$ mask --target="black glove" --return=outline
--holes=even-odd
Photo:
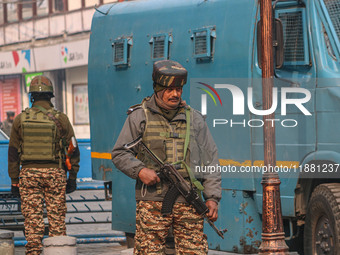
[[[66,190],[66,194],[72,193],[72,192],[76,190],[77,186],[76,180],[70,179],[67,180]]]
[[[20,197],[19,188],[19,187],[15,185],[11,185],[11,192],[14,197]]]

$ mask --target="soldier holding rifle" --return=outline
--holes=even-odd
[[[187,70],[177,62],[166,60],[154,63],[152,76],[154,93],[151,97],[145,98],[141,104],[131,107],[128,112],[128,117],[112,151],[112,160],[116,167],[131,178],[136,179],[135,194],[137,204],[136,213],[136,230],[134,254],[163,254],[168,230],[172,225],[175,240],[176,254],[207,254],[208,248],[206,237],[203,232],[203,218],[195,207],[183,195],[172,188],[179,179],[175,177],[172,183],[162,173],[162,162],[171,165],[171,169],[175,169],[186,183],[183,187],[191,187],[191,189],[202,193],[204,200],[203,207],[207,208],[205,216],[211,221],[216,221],[218,214],[218,204],[221,197],[221,178],[220,173],[211,174],[207,173],[194,173],[189,166],[206,166],[218,164],[218,156],[216,146],[202,115],[187,105],[182,99],[182,88],[187,82]],[[125,145],[141,136],[147,149],[140,145],[127,147]],[[147,150],[156,156],[158,164]],[[174,190],[171,196],[167,195],[169,190]],[[166,200],[173,200],[176,198],[173,205]]]

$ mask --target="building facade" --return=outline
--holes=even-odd
[[[13,111],[17,114],[30,105],[28,92],[31,79],[37,75],[43,74],[49,77],[53,82],[55,91],[54,105],[59,110],[67,114],[74,127],[77,138],[86,139],[90,138],[87,84],[87,71],[89,40],[92,16],[97,6],[114,2],[113,0],[1,0],[0,5],[0,121],[6,120],[6,112]]]

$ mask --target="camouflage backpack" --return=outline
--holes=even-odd
[[[36,109],[26,108],[23,112],[21,116],[22,133],[21,156],[21,161],[42,161],[52,161],[61,162],[61,149],[63,144],[61,138],[57,136],[58,123],[57,123],[56,119],[59,113],[55,109],[46,110],[41,107],[32,107]]]

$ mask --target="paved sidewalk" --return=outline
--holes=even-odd
[[[127,247],[123,246],[118,243],[89,243],[85,244],[77,244],[77,250],[79,255],[120,255],[122,251],[127,249]],[[111,223],[103,223],[101,224],[83,224],[67,225],[67,234],[70,235],[105,234],[112,234],[120,232],[111,230]],[[15,255],[25,255],[25,247],[15,247]],[[14,231],[15,237],[23,238],[23,231]]]
[[[121,255],[123,251],[127,249],[127,247],[125,246],[121,246],[120,244],[116,243],[98,243],[96,244],[78,244],[77,247],[77,254],[80,255]],[[15,255],[25,255],[25,248],[23,247],[16,247],[15,250]]]
[[[240,254],[225,252],[217,251],[213,250],[209,250],[208,255],[242,255]],[[133,253],[133,249],[124,249],[126,250],[122,250],[120,254],[123,255],[132,255]],[[291,252],[288,254],[293,255],[299,255],[299,254],[295,252]],[[256,254],[249,254],[252,255],[258,255]]]
[[[116,243],[99,243],[97,244],[79,244],[77,245],[77,249],[78,255],[132,255],[133,253],[133,249],[127,249],[126,246],[121,246],[120,244]],[[224,252],[210,250],[208,254],[209,255],[240,255],[240,254]],[[24,247],[19,247],[15,249],[15,255],[23,255],[25,254],[24,249]],[[298,253],[294,252],[292,253],[291,251],[290,255],[298,255]]]
[[[89,243],[85,244],[77,244],[78,255],[133,255],[133,249],[127,249],[126,245],[121,245],[118,243]],[[70,235],[93,234],[108,234],[119,233],[119,232],[111,230],[111,224],[104,223],[106,224],[89,224],[71,225],[67,225],[67,234]],[[208,255],[241,255],[234,253],[222,252],[210,250]],[[15,255],[25,255],[25,247],[15,247]],[[22,231],[15,231],[15,237],[23,237]],[[299,255],[295,251],[294,253],[290,253],[290,255]]]

